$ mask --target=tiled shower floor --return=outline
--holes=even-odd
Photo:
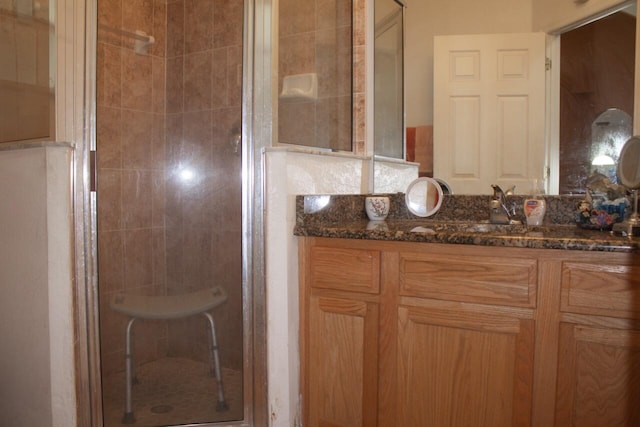
[[[133,385],[133,409],[136,421],[132,426],[157,427],[161,426],[239,420],[243,415],[242,388],[242,377],[241,372],[223,368],[223,382],[225,398],[230,410],[216,413],[217,389],[215,378],[209,375],[208,364],[184,358],[174,358],[168,357],[139,366],[136,373],[140,383]],[[103,410],[105,427],[123,427],[122,418],[124,410],[124,373],[122,372],[103,378]]]

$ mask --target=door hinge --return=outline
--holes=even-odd
[[[551,70],[552,66],[552,60],[550,58],[546,57],[545,60],[545,70],[547,71]]]
[[[89,174],[90,172],[90,191],[95,193],[96,189],[97,174],[96,165],[96,152],[95,150],[91,150],[90,152],[89,150],[89,160],[90,164],[89,165],[90,169]]]

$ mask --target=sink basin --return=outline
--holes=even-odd
[[[521,236],[542,237],[551,233],[556,234],[558,233],[563,234],[576,228],[575,224],[565,224],[534,226],[528,226],[525,224],[493,224],[488,221],[417,221],[410,231],[418,233],[427,233],[431,234],[440,233],[470,233]]]
[[[525,224],[494,224],[487,221],[418,221],[411,231],[415,232],[434,233],[466,233],[524,235],[531,232],[542,233],[547,233],[555,230],[554,226],[542,226],[530,227]]]

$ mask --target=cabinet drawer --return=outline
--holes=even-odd
[[[536,305],[537,259],[480,256],[400,253],[400,295],[409,296],[512,306],[532,307]]]
[[[311,251],[310,273],[311,277],[311,287],[316,288],[330,289],[377,294],[379,290],[380,253],[378,251],[343,248],[313,247]]]
[[[561,311],[586,314],[594,314],[606,316],[628,318],[640,318],[640,266],[634,266],[607,264],[597,264],[573,262],[564,262],[562,272],[562,278]]]

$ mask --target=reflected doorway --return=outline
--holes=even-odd
[[[609,137],[594,134],[592,129],[600,129],[606,126],[616,130],[617,126],[608,126],[608,120],[598,121],[598,117],[610,109],[620,110],[622,114],[633,118],[635,54],[635,33],[636,25],[635,6],[623,10],[562,34],[560,38],[560,134],[559,141],[560,155],[559,194],[580,194],[586,192],[586,180],[594,167],[593,162],[596,157],[601,154],[597,147],[598,142]],[[619,151],[613,155],[616,159],[622,144],[619,140],[613,143]]]
[[[243,275],[242,148],[240,134],[242,115],[242,76],[244,1],[160,0],[140,2],[98,0],[97,77],[97,114],[98,289],[100,302],[100,340],[104,426],[113,427],[131,421],[126,412],[127,388],[125,331],[131,326],[132,373],[131,402],[134,425],[154,426],[212,423],[240,420],[244,418]],[[208,311],[215,323],[218,355],[226,409],[217,405],[220,387],[210,368],[211,331],[206,316],[158,316],[152,319],[141,317],[131,324],[132,314],[115,309],[114,301],[121,296],[150,297],[134,308],[137,314],[151,308],[158,297],[182,297],[214,287],[223,288],[227,296],[223,303]]]

